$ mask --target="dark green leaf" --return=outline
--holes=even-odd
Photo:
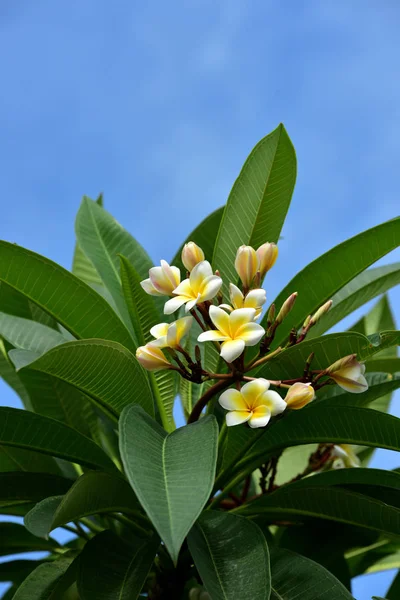
[[[27,364],[28,369],[43,372],[58,378],[74,386],[83,392],[100,408],[110,417],[116,418],[123,408],[133,402],[140,404],[149,414],[154,414],[153,400],[150,387],[145,372],[136,359],[129,351],[118,343],[101,340],[93,339],[66,343],[51,350],[31,363],[29,355],[26,364],[24,351],[12,351],[9,355],[19,369]]]
[[[49,496],[53,495],[66,493],[72,485],[72,481],[60,476],[51,473],[29,472],[18,471],[12,472],[0,473],[0,502],[19,501],[38,501]]]
[[[67,554],[52,562],[42,564],[36,568],[18,588],[13,600],[60,600],[64,591],[66,591],[73,581],[73,575],[76,567],[73,562],[73,557]]]
[[[4,562],[0,564],[0,582],[20,582],[26,578],[32,571],[42,563],[42,561],[30,560],[11,560],[13,561]]]
[[[72,269],[72,273],[86,283],[95,287],[103,287],[103,283],[92,263],[84,253],[78,243],[76,243],[74,253]],[[101,193],[96,200],[97,205],[103,206],[103,197]],[[86,195],[84,198],[88,198],[90,200]]]
[[[135,600],[139,596],[153,561],[159,545],[159,537],[155,534],[147,541],[131,538],[131,545],[127,544],[110,531],[105,531],[94,538],[86,545],[81,555],[80,566],[78,577],[78,589],[82,600]]]
[[[166,546],[172,558],[176,562],[181,545],[188,532],[201,511],[210,495],[214,478],[217,453],[218,426],[214,417],[206,417],[195,423],[181,428],[169,435],[139,407],[131,406],[124,410],[120,419],[120,450],[127,476],[138,498]]]
[[[10,554],[14,554],[35,551],[49,551],[59,546],[53,539],[46,540],[36,537],[26,530],[23,526],[16,523],[2,522],[0,524],[0,556],[4,556]]]
[[[400,596],[400,576],[399,572],[398,572],[391,585],[387,593],[386,594],[386,599],[389,600],[397,600]]]
[[[28,350],[42,354],[54,347],[67,341],[62,334],[51,328],[38,322],[23,318],[18,317],[4,313],[0,313],[0,335],[16,348]]]
[[[298,297],[294,307],[289,316],[278,329],[275,342],[278,347],[288,336],[292,327],[299,328],[307,316],[315,311],[325,302],[330,299],[349,282],[369,266],[389,252],[400,245],[400,217],[376,226],[345,241],[321,256],[307,266],[292,279],[277,297],[275,303],[278,309],[291,293],[298,291]],[[265,318],[261,324],[265,325]]]
[[[105,468],[109,470],[115,467],[106,454],[95,444],[89,439],[73,429],[55,420],[22,410],[6,407],[0,407],[0,445],[26,449],[61,458],[65,460],[87,466],[91,468]]]
[[[230,193],[218,233],[213,258],[213,267],[219,270],[224,280],[224,289],[227,294],[229,282],[236,282],[238,278],[234,266],[237,249],[244,244],[257,248],[265,242],[277,242],[289,207],[296,179],[296,156],[293,146],[283,125],[281,123],[275,130],[261,140],[254,148],[247,159]]]
[[[4,281],[16,290],[22,293],[52,316],[77,338],[88,338],[93,337],[114,340],[131,349],[135,348],[134,342],[123,324],[108,303],[87,285],[57,264],[39,255],[11,243],[5,242],[0,242],[0,281]]]
[[[203,583],[213,600],[234,600],[248,598],[255,600],[268,600],[271,592],[271,578],[268,547],[265,538],[257,525],[246,519],[228,513],[209,511],[204,511],[195,524],[188,537],[189,548]]]

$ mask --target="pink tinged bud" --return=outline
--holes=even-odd
[[[182,261],[185,267],[189,272],[201,261],[205,260],[205,256],[203,251],[196,243],[192,242],[188,242],[188,243],[184,245],[181,256]]]
[[[364,376],[365,370],[365,365],[357,361],[356,355],[352,354],[337,361],[327,369],[326,373],[343,389],[351,393],[360,393],[368,389],[368,382]]]
[[[136,351],[136,357],[140,363],[146,370],[153,371],[159,370],[170,369],[172,365],[168,361],[160,348],[153,346],[150,342],[144,346],[138,347]]]
[[[149,270],[149,278],[141,282],[142,287],[149,295],[165,295],[172,296],[173,290],[180,284],[180,272],[178,268],[174,266],[170,266],[165,260],[161,260],[161,266],[153,267]]]
[[[319,321],[321,317],[329,311],[332,305],[332,300],[329,300],[323,305],[319,308],[311,318],[309,322],[310,327],[314,325]]]
[[[290,387],[285,398],[285,401],[290,409],[297,410],[302,408],[315,399],[315,392],[311,384],[307,383],[297,382]]]
[[[311,315],[308,315],[303,324],[303,328],[307,328],[309,326],[311,319]]]
[[[276,318],[276,323],[279,324],[283,321],[292,309],[295,303],[297,296],[297,292],[295,292],[289,296],[282,306]]]
[[[253,280],[257,273],[258,267],[258,260],[256,252],[251,246],[242,245],[238,250],[236,255],[235,264],[235,268],[245,288],[249,288],[251,285]]]
[[[258,248],[256,252],[259,263],[258,269],[260,273],[262,279],[268,271],[272,268],[276,261],[278,254],[278,249],[276,244],[267,242]]]

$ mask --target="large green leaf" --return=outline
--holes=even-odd
[[[41,354],[60,344],[65,343],[66,340],[62,334],[51,328],[38,322],[4,313],[0,313],[0,335],[4,338],[16,348],[30,350]]]
[[[0,279],[16,290],[22,293],[52,316],[77,338],[83,338],[96,337],[105,339],[114,340],[131,349],[135,348],[133,340],[126,328],[107,302],[87,285],[57,264],[41,256],[14,244],[2,241],[0,245]]]
[[[54,561],[39,565],[25,580],[18,588],[13,600],[60,600],[65,592],[73,582],[76,568],[73,554],[68,553]]]
[[[246,519],[227,513],[211,511],[204,511],[192,528],[188,537],[189,548],[203,583],[213,600],[234,600],[248,598],[252,600],[269,600],[271,591],[271,578],[268,547],[264,536],[257,525]]]
[[[7,501],[38,501],[51,495],[62,494],[66,493],[72,485],[72,481],[52,473],[29,472],[19,471],[14,472],[6,472],[0,473],[0,503]]]
[[[19,292],[2,281],[0,284],[0,312],[35,321],[48,326],[54,329],[57,329],[57,322],[47,313],[21,293]]]
[[[317,337],[321,335],[330,328],[362,305],[400,283],[400,262],[367,270],[361,273],[336,293],[332,298],[333,304],[330,310],[315,326],[311,328],[308,337],[309,339]]]
[[[137,341],[139,345],[143,345],[153,339],[149,331],[154,325],[162,320],[160,312],[152,296],[145,293],[140,285],[140,276],[133,266],[126,257],[120,255],[120,260],[122,287],[125,299],[134,328]],[[164,427],[169,431],[175,428],[173,416],[173,407],[176,394],[176,372],[165,370],[154,373],[148,373],[149,380]]]
[[[16,560],[4,562],[0,564],[0,582],[16,582],[20,583],[22,581],[38,566],[43,563],[42,561],[28,560],[23,560],[19,559],[21,560]]]
[[[222,206],[207,216],[188,236],[175,255],[170,264],[177,266],[184,274],[186,270],[181,259],[181,253],[185,243],[192,241],[196,243],[203,251],[206,259],[211,263],[213,258],[214,248],[218,232],[225,208],[225,206]]]
[[[338,245],[312,262],[296,275],[279,294],[275,301],[276,307],[280,307],[290,294],[297,291],[298,295],[295,305],[287,319],[277,329],[275,344],[280,345],[288,336],[292,327],[300,327],[307,316],[312,313],[325,302],[330,299],[349,282],[368,267],[400,244],[400,217],[374,227]],[[266,324],[264,318],[262,324]]]
[[[159,538],[154,533],[151,538],[145,541],[131,537],[131,544],[129,545],[110,531],[105,531],[92,539],[85,547],[81,555],[78,577],[78,588],[81,599],[83,600],[135,600],[139,596],[153,561],[159,545]]]
[[[356,352],[358,360],[366,360],[386,348],[400,343],[400,332],[384,332],[368,337],[358,333],[336,333],[305,341],[297,345],[290,347],[279,354],[276,358],[269,361],[264,365],[257,369],[256,373],[258,377],[264,377],[272,379],[291,379],[302,375],[308,356],[314,352],[314,358],[312,364],[312,369],[322,369],[326,368],[342,357]]]
[[[74,251],[72,270],[72,273],[86,283],[96,288],[103,287],[103,283],[91,261],[89,259],[84,253],[78,242],[76,243]],[[103,196],[101,193],[96,200],[97,205],[103,206]],[[90,199],[85,195],[84,198]]]
[[[30,450],[57,457],[92,468],[114,469],[114,465],[102,449],[90,440],[75,430],[53,419],[22,410],[6,407],[0,407],[0,445]]]
[[[0,376],[14,391],[20,398],[26,409],[32,410],[32,407],[29,395],[19,376],[16,372],[14,366],[10,360],[8,354],[8,350],[10,349],[10,345],[2,339],[0,337]]]
[[[120,419],[120,450],[127,476],[139,500],[166,546],[172,558],[176,562],[181,545],[188,532],[201,511],[210,495],[214,478],[217,454],[218,425],[214,417],[206,417],[195,423],[168,434],[139,407],[131,406],[124,410]]]
[[[397,600],[400,596],[400,573],[398,572],[391,585],[387,593],[386,594],[386,599],[389,600]]]
[[[272,548],[271,553],[272,588],[270,600],[354,600],[354,598],[338,580],[328,571],[323,567],[311,560],[287,550]]]
[[[134,402],[142,406],[149,414],[154,414],[153,398],[146,374],[134,356],[125,348],[118,343],[103,340],[93,339],[66,343],[56,347],[32,362],[30,356],[15,350],[10,352],[10,356],[18,368],[26,368],[48,374],[74,386],[83,392],[103,411],[115,420],[124,407]],[[25,360],[26,355],[28,364]]]
[[[297,486],[293,484],[282,487],[270,494],[264,495],[234,510],[239,514],[255,518],[257,522],[296,521],[303,522],[308,519],[313,518],[325,519],[367,528],[388,534],[400,535],[400,510],[374,498],[336,486],[313,486],[311,477],[308,485]]]
[[[138,504],[135,495],[127,482],[120,477],[106,473],[96,472],[88,472],[78,478],[65,497],[47,498],[35,506],[25,517],[25,525],[30,532],[37,536],[46,538],[51,531],[67,523],[78,520],[83,517],[97,514],[117,512],[134,513],[138,511]]]
[[[229,282],[237,282],[237,274],[234,267],[235,258],[238,247],[244,244],[257,248],[265,242],[277,242],[289,207],[296,179],[296,156],[293,146],[283,125],[281,123],[275,130],[261,140],[252,150],[231,190],[222,218],[215,246],[213,258],[213,267],[219,270],[224,280],[224,290],[227,295],[229,288]]]
[[[235,471],[248,470],[252,466],[256,467],[265,462],[270,456],[278,453],[287,447],[315,443],[346,443],[364,446],[379,447],[400,451],[400,419],[396,417],[368,409],[348,406],[333,406],[325,407],[325,402],[315,404],[298,411],[293,411],[274,423],[264,431],[259,432],[243,427],[236,427],[236,432],[228,433],[224,470],[233,467]]]
[[[29,532],[21,524],[6,522],[0,522],[0,556],[4,556],[10,554],[14,554],[35,551],[46,551],[53,550],[59,546],[56,541],[51,539],[47,540],[41,539],[33,535]]]
[[[43,454],[14,447],[0,445],[0,472],[22,471],[26,472],[29,471],[33,472],[52,473],[60,475],[61,471],[55,460],[51,456],[47,456]]]

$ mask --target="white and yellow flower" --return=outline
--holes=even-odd
[[[161,260],[161,266],[153,267],[149,270],[149,278],[140,282],[140,284],[147,294],[158,296],[164,296],[162,295],[172,296],[174,290],[180,283],[180,271],[177,267],[169,265],[165,260]]]
[[[265,427],[268,423],[271,417],[282,413],[286,407],[286,402],[281,398],[277,392],[269,390],[270,383],[266,379],[260,378],[245,384],[240,391],[233,389],[229,389],[222,393],[219,399],[221,406],[229,411],[226,416],[226,422],[228,426],[232,426],[248,422],[250,427],[254,428]]]
[[[209,300],[216,296],[222,285],[222,279],[218,276],[214,275],[209,261],[202,261],[193,268],[190,274],[190,278],[183,280],[173,291],[174,297],[165,303],[164,314],[171,314],[186,303],[186,312],[192,310],[196,304]]]
[[[354,393],[360,393],[366,391],[368,388],[368,382],[364,376],[365,370],[365,365],[357,361],[356,355],[352,354],[337,361],[327,369],[327,373],[340,387],[349,392]]]
[[[182,262],[187,270],[191,272],[194,267],[200,262],[205,261],[205,256],[203,250],[194,242],[190,241],[184,245],[181,255]]]
[[[162,351],[159,347],[154,346],[152,341],[144,346],[138,347],[136,351],[136,356],[141,365],[147,370],[152,371],[169,369],[173,367],[170,362],[166,358]]]
[[[332,450],[331,457],[339,459],[339,464],[335,466],[339,466],[350,468],[355,468],[360,466],[360,460],[354,450],[352,446],[347,444],[341,444],[339,445],[334,445]]]
[[[222,342],[220,354],[227,362],[232,362],[241,355],[246,346],[254,346],[260,341],[265,332],[264,328],[260,325],[254,322],[256,311],[254,308],[243,308],[234,310],[229,314],[219,307],[214,306],[210,306],[209,315],[216,329],[201,333],[198,338],[198,342],[211,341],[215,341]]]
[[[253,280],[257,273],[258,269],[258,260],[256,252],[251,246],[242,245],[238,248],[235,261],[235,268],[245,288],[249,288],[251,285]]]
[[[260,273],[262,279],[268,271],[272,268],[276,261],[278,254],[278,249],[276,245],[277,244],[266,242],[258,248],[256,252],[258,260],[258,269]]]
[[[150,331],[151,335],[156,339],[150,342],[151,345],[159,348],[163,348],[167,347],[172,348],[178,348],[181,344],[182,339],[189,331],[193,322],[193,317],[187,316],[189,317],[184,317],[170,324],[166,323],[161,323],[152,327]]]
[[[244,296],[240,289],[235,285],[231,283],[230,286],[230,299],[232,306],[226,304],[222,304],[219,306],[231,312],[233,309],[248,308],[252,308],[256,309],[255,320],[261,315],[263,305],[266,301],[266,292],[262,289],[253,289]]]
[[[288,407],[295,410],[300,409],[307,405],[309,402],[313,401],[315,397],[315,393],[314,389],[310,383],[296,382],[289,388],[285,398],[285,403],[286,401]]]

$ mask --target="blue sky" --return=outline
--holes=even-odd
[[[2,204],[1,237],[37,251],[70,268],[74,243],[73,222],[82,195],[104,192],[106,207],[149,251],[154,260],[171,257],[188,232],[209,212],[224,203],[241,165],[255,142],[283,121],[297,149],[299,170],[295,195],[283,233],[279,261],[270,276],[267,294],[271,300],[288,279],[315,257],[350,236],[398,214],[398,159],[400,147],[399,4],[394,0],[384,2],[333,0],[298,2],[227,0],[212,2],[208,0],[142,3],[122,0],[112,3],[91,0],[56,3],[49,0],[2,0],[0,7],[0,47],[2,82],[0,101],[0,196]],[[369,600],[372,594],[385,594],[389,575],[363,577],[353,588],[357,600]],[[387,468],[398,467],[397,457],[380,450],[374,464]],[[15,403],[15,396],[0,382],[1,404]],[[393,304],[399,306],[399,290],[390,293]],[[400,259],[399,251],[383,262]]]

